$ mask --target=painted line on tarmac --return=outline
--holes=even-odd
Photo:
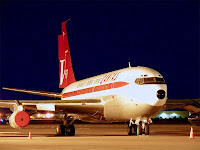
[[[0,132],[0,134],[12,134],[13,133],[14,134],[19,133],[21,132]]]

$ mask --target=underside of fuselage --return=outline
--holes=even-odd
[[[163,106],[153,106],[149,104],[143,102],[141,103],[137,103],[132,99],[127,98],[119,95],[112,95],[110,96],[106,96],[106,98],[102,98],[102,102],[101,105],[96,105],[89,107],[83,106],[81,110],[78,113],[76,108],[74,108],[74,112],[70,112],[73,114],[74,113],[78,116],[80,120],[92,123],[99,123],[118,122],[125,122],[130,120],[130,118],[135,121],[138,117],[143,118],[151,118],[155,116],[161,112],[163,108]],[[88,113],[83,113],[83,112],[87,112]]]

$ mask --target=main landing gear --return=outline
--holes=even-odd
[[[63,122],[63,124],[57,126],[56,131],[56,135],[59,136],[65,136],[63,135],[68,136],[74,136],[75,134],[75,128],[74,124],[73,124],[76,119],[73,117],[66,117]]]
[[[148,135],[150,134],[149,124],[153,122],[152,121],[151,119],[143,118],[138,118],[137,120],[136,118],[135,124],[132,119],[130,119],[128,127],[128,135],[138,135],[138,136],[143,134]]]

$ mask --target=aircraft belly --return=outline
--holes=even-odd
[[[71,106],[73,105],[69,105],[67,106],[58,106],[56,107],[56,111],[61,111],[69,113],[82,114],[87,114],[92,115],[94,114],[99,115],[103,115],[104,108],[103,105],[77,105],[77,106],[75,105]]]
[[[115,99],[108,101],[104,104],[104,115],[106,120],[115,121],[119,121],[124,120],[122,117],[123,112],[123,108],[121,107],[124,107],[120,104],[119,100]]]
[[[122,95],[111,95],[107,96],[101,97],[102,103],[100,104],[94,105],[85,104],[87,105],[80,105],[56,106],[56,110],[59,110],[64,112],[76,114],[78,115],[80,120],[90,122],[119,122],[128,121],[132,118],[134,120],[139,117],[146,117],[151,118],[155,116],[161,112],[163,110],[163,106],[153,106],[149,104],[142,102],[137,102],[130,98]]]
[[[134,120],[138,117],[145,117],[150,118],[154,117],[160,113],[163,109],[163,107],[161,106],[152,106],[148,104],[140,104],[132,108],[133,110],[131,115],[130,113],[130,117],[134,119]]]
[[[115,99],[108,101],[104,104],[104,113],[105,119],[111,121],[111,122],[120,121],[128,121],[132,118],[134,120],[139,117],[146,117],[151,118],[155,116],[160,113],[163,109],[163,106],[153,106],[146,103],[135,103],[128,98],[121,96],[117,96]]]

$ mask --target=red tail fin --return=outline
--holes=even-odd
[[[58,35],[58,40],[59,58],[59,75],[60,77],[59,88],[63,88],[68,86],[70,84],[76,81],[75,78],[72,66],[70,51],[69,46],[67,35],[66,24],[66,23],[69,20],[62,22],[61,26],[62,34],[60,35]]]

